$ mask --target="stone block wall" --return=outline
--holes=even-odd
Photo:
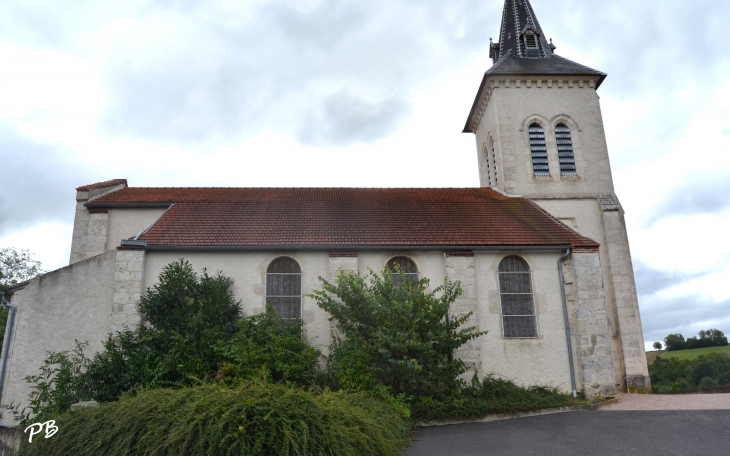
[[[107,232],[109,215],[107,211],[99,211],[91,213],[85,206],[86,203],[119,190],[126,187],[126,181],[122,183],[114,183],[110,185],[77,192],[76,197],[76,206],[69,264],[73,264],[91,257],[104,253],[106,249]]]
[[[114,291],[112,301],[111,324],[113,332],[121,331],[127,328],[134,330],[139,327],[140,319],[136,306],[143,291],[143,283],[145,251],[141,249],[121,249],[117,249],[114,277]]]
[[[637,393],[651,393],[651,385],[645,353],[643,332],[642,328],[632,262],[623,213],[615,197],[607,196],[602,199],[603,219],[606,235],[606,247],[610,263],[615,301],[613,305],[616,311],[618,331],[620,336],[625,376],[625,384],[628,392]]]
[[[474,326],[479,328],[476,289],[476,282],[474,262],[474,256],[472,252],[464,253],[455,253],[445,252],[445,259],[446,275],[453,282],[460,281],[463,294],[451,305],[450,314],[455,317],[460,318],[472,312],[464,327]],[[468,342],[453,353],[455,357],[463,360],[470,369],[481,371],[481,343],[479,338]]]
[[[587,397],[608,396],[616,393],[616,383],[611,346],[608,317],[603,280],[603,274],[598,251],[577,251],[564,263],[565,267],[564,279],[566,288],[566,296],[569,306],[571,326],[577,379]]]

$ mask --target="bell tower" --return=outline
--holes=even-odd
[[[650,387],[633,270],[623,210],[614,191],[611,169],[597,90],[608,75],[555,54],[556,48],[544,33],[528,0],[505,0],[498,43],[491,42],[489,56],[494,64],[485,72],[463,131],[475,134],[480,183],[507,194],[525,196],[579,233],[599,242],[606,304],[609,314],[611,345],[618,388],[634,392],[650,392]],[[591,311],[574,302],[574,312]]]

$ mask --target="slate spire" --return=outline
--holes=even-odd
[[[529,0],[505,0],[499,40],[499,43],[491,43],[490,50],[490,56],[495,64],[502,57],[509,53],[515,57],[535,59],[544,59],[554,52],[555,46],[548,42],[540,26]]]

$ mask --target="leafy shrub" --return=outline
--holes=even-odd
[[[141,392],[135,397],[126,394],[120,401],[82,409],[62,415],[56,423],[60,431],[51,439],[35,439],[32,444],[24,443],[21,455],[120,455],[135,454],[158,455],[278,455],[379,456],[398,455],[408,445],[411,425],[387,404],[361,393],[309,392],[295,387],[254,382],[231,389],[211,385],[174,390],[164,389]]]
[[[510,413],[547,408],[561,407],[585,404],[584,398],[573,398],[571,394],[562,393],[556,388],[545,386],[538,386],[522,387],[509,380],[489,375],[480,380],[475,376],[471,383],[462,387],[448,398],[436,399],[425,397],[420,398],[412,407],[412,418],[420,420],[439,420],[476,418],[495,413]]]
[[[267,304],[265,313],[243,319],[239,322],[236,334],[229,340],[219,346],[220,358],[226,360],[219,369],[217,379],[229,378],[247,379],[265,376],[274,381],[287,381],[302,384],[310,383],[315,375],[320,352],[302,340],[302,320],[281,319],[271,306]]]
[[[27,421],[31,417],[53,417],[69,409],[72,403],[92,399],[102,403],[117,400],[123,393],[136,388],[146,389],[191,386],[218,380],[231,384],[244,379],[265,377],[274,381],[288,381],[306,385],[314,376],[319,352],[301,339],[301,323],[280,319],[270,307],[260,316],[241,317],[231,291],[231,280],[221,275],[195,274],[188,262],[181,260],[167,266],[161,274],[159,284],[147,291],[140,301],[139,309],[145,324],[135,331],[127,330],[109,335],[102,351],[87,359],[82,351],[86,344],[78,344],[73,352],[49,352],[40,375],[26,377],[32,388],[30,411],[24,411],[13,405],[12,409],[19,420]]]
[[[465,372],[464,362],[451,356],[453,351],[468,341],[487,333],[478,333],[474,327],[463,328],[471,314],[455,317],[449,315],[450,307],[462,292],[459,284],[446,279],[444,285],[428,292],[429,279],[409,280],[398,270],[395,275],[387,269],[381,276],[371,271],[366,277],[352,274],[341,274],[334,285],[321,278],[323,290],[314,291],[313,297],[321,308],[328,312],[337,323],[337,327],[347,340],[347,344],[339,350],[335,347],[333,359],[335,376],[342,386],[370,387],[372,383],[388,387],[394,395],[404,394],[411,397],[447,395],[458,386],[458,376]],[[356,360],[359,369],[347,369],[348,360]]]
[[[73,351],[48,352],[48,356],[40,370],[39,374],[26,377],[26,381],[32,384],[29,396],[29,410],[26,408],[20,409],[18,404],[10,404],[3,407],[12,413],[21,426],[26,426],[33,421],[45,421],[53,418],[70,409],[71,404],[84,400],[89,397],[88,385],[83,373],[90,361],[84,355],[84,350],[89,343],[76,341],[76,345]]]

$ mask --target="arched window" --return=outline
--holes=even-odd
[[[532,158],[533,170],[535,176],[550,176],[549,169],[547,151],[544,129],[536,123],[530,125],[528,130],[529,134],[530,146]]]
[[[281,318],[301,318],[302,314],[301,309],[301,269],[298,263],[290,257],[279,257],[270,263],[267,269],[266,280],[266,301],[271,303],[274,309]]]
[[[386,266],[394,275],[394,282],[398,285],[402,285],[402,280],[400,275],[395,272],[399,270],[403,273],[405,280],[409,282],[416,281],[419,279],[419,275],[417,267],[414,261],[407,257],[403,256],[398,256],[389,260]]]
[[[503,329],[504,338],[534,338],[538,336],[535,308],[531,283],[531,273],[528,265],[521,257],[512,256],[504,258],[500,263],[498,270]]]
[[[489,139],[489,149],[485,148],[484,151],[483,156],[486,163],[486,170],[487,176],[488,186],[492,187],[492,177],[490,164],[490,160],[489,151],[492,149],[493,145],[493,141],[491,137]]]
[[[570,129],[567,126],[561,123],[556,126],[555,131],[558,151],[561,171],[561,175],[566,176],[577,176]]]

